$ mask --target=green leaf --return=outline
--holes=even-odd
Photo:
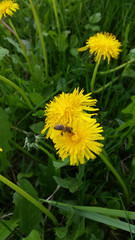
[[[128,219],[135,220],[135,212],[123,210],[119,210],[106,208],[100,207],[83,206],[71,205],[59,202],[53,201],[48,201],[44,200],[44,201],[57,207],[58,204],[58,207],[63,207],[67,208],[71,207],[73,209],[77,209],[88,212],[92,212],[102,214],[113,217],[117,217],[118,219],[118,217]]]
[[[89,17],[89,22],[93,24],[100,22],[101,18],[101,14],[102,13],[98,12]]]
[[[116,199],[110,199],[112,200],[108,200],[107,203],[107,207],[109,208],[116,209],[120,209],[120,202]]]
[[[56,235],[57,235],[59,239],[64,239],[62,238],[66,237],[67,233],[67,228],[65,227],[58,227],[60,228],[55,228]]]
[[[75,178],[68,177],[64,179],[54,176],[54,178],[57,184],[64,188],[69,189],[70,192],[73,193],[78,190],[82,183],[82,181],[80,180],[78,180]]]
[[[35,105],[39,105],[44,99],[39,93],[35,92],[31,92],[30,94],[29,92],[29,96],[33,104],[34,103]]]
[[[126,146],[126,150],[129,150],[131,148],[133,140],[132,133],[133,132],[130,132],[127,137],[128,138],[128,142]]]
[[[90,240],[98,240],[92,233],[91,236]]]
[[[22,54],[23,56],[24,54],[24,53],[22,49],[18,43],[11,38],[7,37],[3,38],[9,41],[8,42],[16,48],[17,52]]]
[[[0,48],[0,60],[2,60],[4,56],[5,57],[7,55],[9,55],[9,50],[5,48],[1,47]]]
[[[54,42],[56,46],[60,52],[64,52],[67,48],[68,47],[68,43],[67,36],[69,35],[70,31],[65,31],[59,34],[54,38]]]
[[[128,121],[123,123],[121,126],[116,129],[116,131],[121,131],[128,127],[135,125],[134,124],[134,119],[130,120],[128,120]]]
[[[18,225],[18,219],[11,218],[10,220],[0,220],[0,240],[6,240],[7,238]]]
[[[122,110],[123,113],[128,114],[129,113],[133,115],[135,119],[135,95],[131,97],[132,103],[129,104],[126,108]]]
[[[19,93],[16,93],[12,94],[14,93],[11,94],[6,96],[7,102],[10,102],[11,106],[15,106],[19,108],[23,108],[23,109],[27,108],[27,105],[25,104],[24,103],[18,94]]]
[[[93,32],[99,32],[100,31],[100,27],[97,25],[92,26],[92,24],[90,27]]]
[[[41,240],[39,233],[35,230],[32,230],[28,237],[22,239],[25,240]]]
[[[57,87],[56,88],[57,90],[61,90],[62,89],[64,91],[66,91],[67,85],[66,79],[64,78],[62,78],[60,77],[57,82]]]
[[[135,48],[134,48],[130,50],[129,54],[130,60],[135,60]]]
[[[86,30],[90,29],[94,32],[96,32],[100,31],[100,27],[98,25],[86,24],[85,27]]]
[[[28,235],[33,229],[40,230],[40,224],[42,221],[43,219],[40,210],[27,200],[23,197],[17,193],[15,195],[14,202],[16,206],[16,213],[17,213],[20,220],[20,231]],[[20,187],[28,193],[33,197],[38,200],[38,196],[37,192],[28,180],[24,179],[22,179],[20,183]]]
[[[47,167],[42,164],[39,164],[37,171],[39,184],[40,184],[40,190],[41,188],[44,192],[45,196],[47,196],[51,194],[52,194],[52,193],[56,188],[56,184],[53,177],[55,174],[56,176],[55,169],[51,160],[51,158],[48,162],[48,166]]]
[[[122,113],[127,114],[132,114],[133,118],[132,116],[132,120],[130,116],[130,119],[125,122],[116,129],[118,131],[122,131],[126,128],[133,128],[135,125],[135,96],[133,96],[131,97],[132,103],[129,104],[126,108],[122,110]],[[129,149],[131,147],[132,143],[132,132],[128,132],[128,131],[127,129],[128,134],[127,136],[129,139],[128,138],[129,142],[129,143],[127,147]],[[121,139],[123,136],[124,135],[121,135]],[[124,133],[125,135],[127,134],[125,133]]]
[[[64,161],[59,160],[58,162],[58,160],[53,162],[53,166],[57,169],[64,167],[64,166],[68,166],[70,164],[70,160],[68,156],[65,160],[64,158]]]
[[[33,66],[31,79],[32,83],[32,89],[36,89],[38,93],[38,89],[39,91],[40,93],[43,88],[44,85],[45,87],[44,76],[43,70],[41,66],[36,64],[36,62],[34,62],[32,68]]]
[[[17,180],[20,182],[22,178],[31,178],[33,176],[33,172],[29,172],[27,173],[19,173],[17,177]]]
[[[68,177],[64,179],[54,176],[54,178],[58,185],[59,185],[64,188],[69,189],[70,192],[73,193],[79,189],[82,184],[82,178],[84,175],[84,166],[80,166],[82,167],[79,167],[79,172],[76,176],[76,178],[74,178]]]
[[[32,116],[40,118],[43,118],[44,114],[44,111],[42,110],[38,110],[37,112],[32,114]]]
[[[75,57],[77,57],[79,53],[77,49],[78,48],[71,48],[70,51],[71,55]]]
[[[129,66],[128,66],[125,68],[124,69],[122,73],[122,76],[125,77],[135,78],[135,71]]]
[[[91,28],[91,25],[89,23],[85,25],[84,28],[87,30]]]
[[[23,68],[24,68],[24,64],[20,59],[20,55],[18,54],[19,55],[15,54],[13,54],[10,56],[14,65],[18,64]]]
[[[122,221],[109,217],[95,213],[82,211],[78,210],[75,210],[75,214],[79,214],[78,215],[92,220],[102,223],[103,223],[107,225],[115,227],[129,232],[135,233],[135,226],[133,224],[127,223],[123,221]]]
[[[130,224],[128,219],[135,219],[135,212],[131,212],[123,210],[117,210],[104,208],[96,207],[78,206],[66,204],[58,202],[52,201],[45,201],[61,209],[68,211],[69,207],[73,209],[75,214],[92,220],[98,222],[103,223],[112,227],[118,228],[129,232],[135,233],[135,226],[132,224]],[[106,215],[125,218],[126,219],[128,223],[115,219],[111,217],[106,216]]]
[[[32,124],[30,127],[30,128],[33,132],[33,133],[37,134],[41,134],[42,129],[43,130],[45,123],[43,122],[37,122],[39,123]]]
[[[12,138],[12,134],[10,128],[11,130],[11,124],[8,119],[8,116],[2,108],[0,108],[0,146],[3,150],[4,151],[0,153],[0,157],[1,165],[0,171],[6,172],[8,166],[9,168],[10,164],[10,163],[6,156],[8,151],[10,151],[12,149],[9,144],[9,140],[13,139]]]
[[[73,209],[69,206],[67,215],[67,219],[65,224],[67,225],[64,227],[55,228],[56,234],[59,240],[60,239],[66,240],[75,239],[79,239],[79,235],[80,236],[85,233],[86,229],[85,228],[85,219],[80,217],[81,216],[74,215],[74,213]]]
[[[132,162],[132,180],[134,180],[135,178],[135,157],[133,157]]]
[[[78,47],[79,42],[78,38],[74,33],[72,36],[71,34],[70,41],[70,47],[73,48],[73,49]]]

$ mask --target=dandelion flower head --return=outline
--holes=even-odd
[[[113,34],[108,33],[104,32],[106,33],[98,33],[92,37],[89,38],[86,43],[86,46],[83,47],[78,49],[78,51],[84,51],[88,49],[89,49],[90,54],[95,54],[95,61],[96,61],[100,62],[102,57],[103,57],[103,60],[108,59],[108,65],[111,57],[117,59],[118,56],[120,51],[121,51],[120,48],[121,44],[116,38]]]
[[[61,135],[61,133],[55,130],[56,132],[55,136],[53,137],[53,141],[55,145],[57,152],[62,159],[63,160],[69,156],[70,158],[70,165],[75,165],[84,164],[86,159],[88,159],[86,160],[93,159],[92,160],[96,158],[96,155],[99,155],[102,150],[103,144],[96,141],[98,140],[102,140],[104,139],[100,133],[103,131],[102,126],[101,128],[97,122],[96,124],[96,120],[91,118],[90,121],[88,121],[77,119],[72,126],[72,130],[73,129],[71,133],[67,132],[66,132]]]
[[[46,118],[45,122],[45,126],[41,133],[43,133],[48,130],[46,138],[50,137],[54,143],[55,149],[56,147],[57,152],[62,159],[63,160],[69,156],[70,158],[70,165],[84,164],[86,159],[95,159],[98,154],[102,151],[103,144],[99,143],[98,140],[102,140],[104,139],[100,133],[103,131],[102,127],[97,123],[95,118],[91,117],[95,114],[91,114],[91,111],[99,110],[94,108],[97,101],[96,99],[91,99],[90,94],[83,95],[83,90],[79,91],[79,87],[71,93],[63,93],[55,97],[51,102],[46,105],[45,114]],[[63,126],[63,128],[56,130],[55,126]],[[70,132],[67,128],[71,129]]]
[[[19,9],[19,5],[14,1],[16,0],[4,0],[0,2],[0,20],[3,16],[6,17],[7,15],[12,16],[13,14],[13,10],[15,13],[17,9],[18,10]]]
[[[0,152],[4,151],[2,150],[4,149],[0,148]]]
[[[49,137],[53,138],[54,137],[50,135],[54,135],[56,131],[54,130],[54,126],[58,124],[62,124],[70,126],[74,121],[77,118],[81,118],[85,120],[89,119],[92,115],[97,113],[89,114],[86,112],[91,111],[96,111],[99,109],[94,109],[95,106],[97,101],[96,99],[92,99],[90,95],[92,94],[90,93],[85,95],[83,94],[84,90],[82,89],[79,93],[79,88],[78,88],[73,91],[73,93],[67,93],[61,92],[63,93],[59,95],[54,97],[54,98],[50,103],[46,104],[45,114],[46,118],[45,122],[46,124],[42,132],[43,134],[48,128],[47,138]]]

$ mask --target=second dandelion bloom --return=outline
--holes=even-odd
[[[99,155],[102,150],[103,144],[98,142],[98,140],[102,140],[104,139],[100,133],[103,131],[102,126],[101,128],[97,122],[96,124],[96,120],[91,118],[89,121],[87,121],[80,119],[76,119],[76,120],[72,126],[72,131],[68,132],[69,131],[66,131],[61,134],[61,133],[57,131],[52,140],[54,141],[55,147],[58,152],[57,152],[62,159],[63,160],[69,156],[70,158],[70,165],[75,165],[84,164],[86,160],[92,159],[92,160],[96,158],[96,155]]]
[[[0,2],[0,20],[3,16],[6,17],[7,15],[12,16],[14,11],[15,13],[18,9],[19,11],[19,6],[16,2],[15,0],[4,0]]]
[[[83,47],[78,49],[78,51],[84,51],[88,49],[89,49],[90,54],[94,54],[95,56],[95,61],[96,61],[100,62],[102,57],[104,61],[107,57],[108,60],[108,64],[109,64],[111,57],[117,59],[118,56],[121,50],[120,49],[121,44],[116,38],[113,34],[108,33],[104,32],[106,33],[98,33],[95,35],[89,38],[86,43],[86,46]]]
[[[63,161],[68,155],[70,158],[70,165],[84,164],[86,160],[95,159],[97,154],[98,156],[102,150],[103,144],[99,143],[98,140],[102,140],[104,139],[101,134],[103,130],[97,122],[95,118],[92,118],[94,110],[99,110],[94,108],[97,101],[96,99],[91,99],[90,94],[84,95],[82,89],[79,93],[79,89],[75,89],[72,93],[66,93],[68,94],[63,93],[54,98],[50,103],[46,105],[45,115],[46,117],[45,126],[42,132],[48,131],[46,137],[50,137],[54,143],[56,148],[57,152]]]

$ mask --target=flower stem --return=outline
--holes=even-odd
[[[8,79],[0,75],[0,80],[5,81],[3,82],[7,83],[19,92],[22,96],[26,102],[27,104],[30,109],[33,109],[33,107],[30,101],[24,91],[14,83]]]
[[[45,148],[38,144],[37,143],[38,148],[48,155],[48,157],[50,157],[52,161],[56,161],[56,160],[53,156],[53,155],[48,152]]]
[[[13,32],[12,28],[8,27],[10,26],[8,25],[1,19],[0,20],[7,29],[16,37],[16,35],[14,31]]]
[[[129,64],[133,63],[135,60],[135,59],[131,59],[133,60],[130,60],[127,62],[115,68],[108,70],[109,71],[99,72],[99,74],[100,74],[103,75],[101,74],[106,74],[114,72],[121,69],[122,68]]]
[[[14,190],[30,202],[38,208],[43,212],[52,220],[55,225],[59,224],[58,223],[57,220],[53,214],[47,209],[38,201],[29,194],[22,189],[20,187],[13,183],[9,180],[1,175],[0,176],[0,181],[1,181],[12,189]]]
[[[56,20],[56,22],[59,35],[61,31],[60,29],[60,26],[59,21],[58,14],[56,6],[56,4],[55,0],[52,0],[53,7]]]
[[[123,191],[125,195],[127,203],[129,203],[129,194],[126,186],[122,179],[118,173],[109,161],[108,158],[107,154],[106,153],[104,149],[103,153],[100,153],[99,157],[100,155],[100,157],[104,162],[107,166],[112,172],[116,178],[123,189]]]
[[[10,140],[11,144],[13,145],[21,151],[22,151],[24,155],[26,154],[28,156],[32,159],[37,162],[42,162],[39,160],[40,159],[36,157],[27,151],[22,147],[14,141],[12,140]]]
[[[95,66],[92,78],[91,83],[91,87],[90,88],[93,93],[94,90],[94,86],[97,72],[99,65],[99,61],[97,61]]]
[[[94,91],[94,93],[99,93],[108,87],[113,83],[119,79],[119,77],[116,77],[115,79],[106,84],[102,87]]]
[[[45,66],[46,78],[48,78],[48,59],[47,55],[46,48],[42,32],[40,24],[37,13],[36,12],[35,8],[33,4],[32,0],[29,0],[32,10],[33,14],[37,27],[39,34],[40,39],[42,47],[44,59]]]
[[[11,20],[9,18],[9,22],[12,28],[19,43],[24,53],[24,55],[28,65],[30,73],[32,74],[32,70],[29,59],[27,55],[25,47],[22,42],[13,24]]]

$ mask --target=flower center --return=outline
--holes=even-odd
[[[78,142],[82,141],[81,140],[81,137],[77,134],[73,134],[71,138],[72,141],[77,143]]]

